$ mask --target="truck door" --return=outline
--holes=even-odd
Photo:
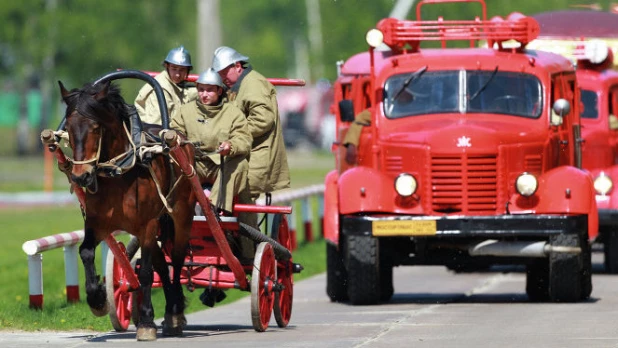
[[[610,87],[609,98],[609,118],[608,122],[609,132],[609,137],[608,141],[610,145],[612,153],[613,159],[613,164],[618,164],[618,85]]]
[[[574,102],[577,93],[574,74],[560,74],[553,77],[552,89],[551,108],[557,99],[564,99],[568,101],[571,107],[568,113],[562,116],[561,124],[552,126],[551,157],[552,167],[564,165],[576,165],[577,161],[581,163],[581,144],[576,139],[574,133],[579,134],[579,118],[578,120],[579,106]],[[551,109],[552,119],[557,115]]]
[[[358,115],[358,114],[371,106],[371,85],[369,77],[357,80],[358,84],[355,89],[356,93],[354,102],[355,106],[355,114]],[[372,158],[371,156],[372,152],[371,148],[373,144],[372,137],[372,127],[363,125],[359,143],[357,164],[362,164],[367,166],[371,166],[370,162]]]
[[[335,100],[347,100],[352,102],[355,116],[370,106],[370,80],[368,76],[356,76],[341,84],[335,91]],[[337,158],[336,161],[338,171],[341,173],[350,167],[345,160],[346,152],[346,147],[342,146],[338,146],[335,150]],[[337,113],[338,117],[337,124],[337,134],[338,144],[341,145],[350,126],[351,122],[343,122],[338,110]],[[361,163],[362,157],[368,157],[365,155],[360,155],[364,152],[359,147],[368,145],[371,141],[370,131],[371,127],[363,127],[361,138],[359,145],[357,163]]]

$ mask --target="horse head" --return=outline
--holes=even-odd
[[[80,89],[67,90],[59,80],[60,89],[63,100],[67,106],[65,115],[66,123],[66,130],[69,136],[69,143],[73,153],[71,179],[83,187],[96,188],[97,165],[123,151],[122,137],[124,133],[122,129],[122,119],[127,117],[123,107],[124,103],[118,89],[109,82],[95,85],[87,84]]]

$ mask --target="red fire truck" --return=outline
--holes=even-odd
[[[334,111],[337,117],[337,138],[340,143],[355,115],[366,109],[371,111],[370,125],[363,128],[359,142],[357,165],[345,163],[345,147],[334,144],[336,169],[326,176],[324,229],[327,242],[327,293],[332,301],[349,301],[353,304],[374,304],[389,300],[393,294],[393,267],[403,265],[444,265],[452,269],[474,269],[500,264],[526,266],[526,292],[532,301],[578,301],[588,298],[592,292],[590,242],[598,234],[598,219],[592,178],[581,169],[580,99],[574,68],[569,60],[553,53],[523,50],[524,46],[538,35],[539,25],[534,19],[518,13],[487,20],[485,1],[469,1],[481,8],[482,16],[468,20],[422,20],[422,6],[450,2],[443,0],[424,0],[417,3],[417,20],[383,19],[367,33],[368,51],[356,54],[340,65],[338,78],[334,85]],[[470,43],[467,48],[449,48],[451,41]],[[478,40],[488,40],[490,48],[478,48]],[[521,48],[508,48],[504,43],[518,41]],[[428,42],[440,48],[420,48]]]
[[[539,37],[528,44],[527,48],[548,51],[561,54],[571,59],[577,66],[577,80],[580,88],[583,107],[581,114],[582,151],[583,155],[582,167],[590,172],[594,181],[599,217],[599,235],[596,241],[603,244],[605,269],[609,273],[618,274],[618,191],[613,186],[618,180],[618,117],[618,71],[614,70],[617,58],[613,53],[618,47],[618,14],[605,12],[578,10],[542,12],[534,16],[540,24],[541,29]]]

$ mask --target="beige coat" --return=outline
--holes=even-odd
[[[370,126],[371,122],[371,113],[369,109],[366,109],[361,112],[355,116],[355,120],[351,124],[347,131],[343,141],[343,145],[351,144],[357,146],[358,146],[363,127]]]
[[[249,182],[252,196],[256,197],[261,193],[267,193],[290,187],[290,178],[286,152],[278,109],[275,88],[265,77],[250,68],[246,68],[240,78],[229,92],[229,99],[246,115],[249,125],[249,129],[253,139],[249,163]]]
[[[218,105],[203,105],[198,99],[191,103],[183,105],[178,113],[173,116],[170,125],[172,129],[180,130],[187,135],[188,140],[196,144],[203,153],[211,153],[204,157],[198,158],[196,162],[198,175],[202,183],[209,183],[213,184],[210,198],[213,203],[231,213],[233,205],[232,201],[235,196],[239,196],[239,203],[247,204],[251,203],[248,187],[248,172],[249,168],[247,158],[250,152],[252,139],[248,127],[247,121],[243,113],[230,103],[222,103]],[[214,153],[222,141],[228,141],[231,145],[231,153],[225,157],[224,172],[223,176],[225,191],[220,194],[220,155]]]
[[[154,78],[161,85],[166,101],[170,122],[173,116],[177,113],[181,106],[197,99],[197,92],[195,87],[183,88],[172,82],[166,70],[164,70]],[[145,123],[157,124],[161,125],[161,116],[156,95],[153,88],[149,84],[145,84],[139,92],[134,103],[141,119]]]

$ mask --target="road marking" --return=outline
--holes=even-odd
[[[357,348],[367,346],[378,341],[382,337],[386,335],[397,327],[410,325],[404,323],[409,320],[409,319],[420,315],[429,314],[448,303],[457,302],[461,297],[457,296],[451,301],[447,301],[443,303],[432,305],[419,310],[416,310],[403,317],[388,324],[382,330],[372,337],[365,341],[353,347]],[[476,294],[487,292],[494,288],[499,284],[511,278],[510,274],[497,274],[488,279],[480,285],[475,287],[469,291],[465,293],[464,297],[467,297]],[[368,312],[372,314],[376,312]]]

